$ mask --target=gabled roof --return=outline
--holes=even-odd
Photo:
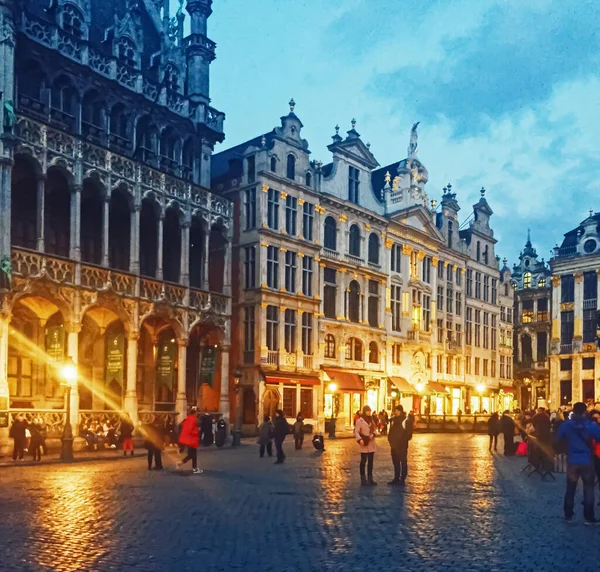
[[[370,150],[363,142],[358,135],[351,134],[354,129],[349,132],[349,137],[342,141],[333,143],[328,146],[329,151],[343,154],[359,162],[370,170],[374,169],[379,166],[379,164]]]
[[[415,229],[428,235],[432,240],[439,241],[444,241],[444,237],[433,221],[429,212],[421,205],[414,205],[410,207],[390,214],[387,218],[390,220]]]

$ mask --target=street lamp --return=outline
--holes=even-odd
[[[331,415],[329,431],[329,439],[336,439],[336,420],[338,411],[336,391],[337,391],[337,385],[334,381],[328,384],[328,389],[332,396],[332,400]]]
[[[72,358],[68,358],[64,363],[60,370],[60,375],[63,381],[61,384],[65,387],[66,395],[66,417],[63,432],[61,439],[61,454],[60,459],[63,461],[73,461],[73,433],[70,419],[71,413],[71,389],[75,386],[77,379],[77,369]]]
[[[418,382],[416,385],[416,390],[417,388],[418,393],[423,393],[425,386],[422,382]]]
[[[236,395],[236,412],[235,425],[234,429],[233,434],[232,446],[238,446],[241,444],[242,426],[242,407],[240,385],[242,374],[239,368],[235,370],[234,377],[234,383]]]

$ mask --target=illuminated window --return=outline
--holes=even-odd
[[[529,272],[525,272],[523,276],[523,284],[524,288],[529,288],[531,287],[532,277],[531,273]]]
[[[538,282],[538,287],[541,288],[545,288],[546,286],[546,282],[545,278],[541,278]]]

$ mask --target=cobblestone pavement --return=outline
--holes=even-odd
[[[580,509],[573,525],[564,524],[561,514],[564,475],[558,475],[556,483],[541,483],[538,476],[528,478],[519,472],[525,460],[489,455],[486,436],[466,435],[417,434],[411,443],[409,483],[405,490],[387,486],[392,471],[386,439],[380,437],[375,469],[376,487],[359,487],[357,452],[353,440],[329,441],[322,456],[309,446],[300,452],[293,451],[293,444],[286,443],[288,458],[283,466],[273,466],[273,459],[259,458],[256,444],[198,455],[204,474],[192,475],[190,470],[174,471],[175,453],[168,453],[163,472],[147,472],[143,457],[131,461],[25,467],[0,471],[0,543],[3,571],[73,570],[160,571],[289,571],[381,569],[486,571],[573,570],[587,571],[598,568],[600,528],[584,527]]]

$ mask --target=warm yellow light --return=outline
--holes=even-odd
[[[480,383],[480,384],[477,385],[477,390],[479,393],[483,393],[485,390],[485,385]]]
[[[424,391],[425,387],[423,383],[420,382],[416,384],[416,388],[419,393],[422,393]]]
[[[395,398],[397,397],[397,393],[394,389],[391,393],[391,395],[394,399]]]
[[[328,387],[329,391],[332,393],[336,392],[337,390],[337,385],[335,382],[331,382]]]
[[[72,364],[66,364],[61,368],[60,372],[61,376],[67,384],[72,385],[76,382],[77,378],[77,371],[76,367]]]

